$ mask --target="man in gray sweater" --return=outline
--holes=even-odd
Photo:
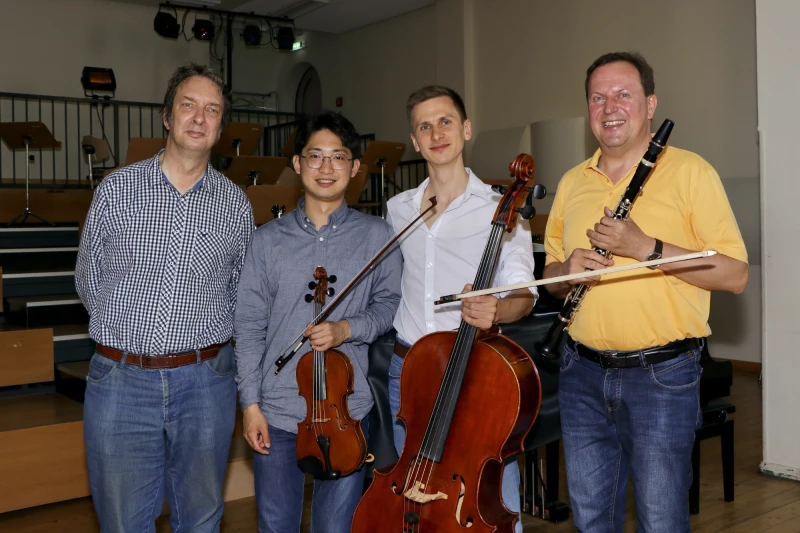
[[[299,532],[304,498],[304,473],[297,464],[296,445],[298,426],[306,416],[306,399],[300,395],[296,375],[297,362],[305,352],[335,348],[346,354],[353,366],[354,390],[347,400],[351,416],[360,421],[366,437],[365,418],[374,403],[366,380],[369,344],[390,329],[400,300],[401,258],[399,251],[390,251],[375,265],[334,310],[328,321],[306,329],[309,339],[276,376],[276,360],[298,334],[313,321],[315,305],[305,300],[316,267],[321,266],[338,279],[331,287],[342,290],[392,236],[392,229],[384,220],[349,209],[343,198],[349,181],[359,171],[361,151],[358,133],[349,121],[337,113],[325,112],[304,119],[296,132],[293,164],[302,179],[306,194],[293,211],[255,230],[241,274],[234,325],[236,345],[237,381],[243,414],[244,435],[254,452],[254,470],[260,533],[280,533]],[[315,480],[311,524],[313,533],[349,533],[353,513],[363,491],[364,466],[354,473],[334,480]]]

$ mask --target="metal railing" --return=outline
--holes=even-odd
[[[59,188],[64,187],[88,187],[88,161],[81,145],[82,138],[87,135],[107,140],[112,155],[106,160],[92,163],[95,170],[123,165],[126,161],[129,139],[137,137],[166,138],[166,132],[161,119],[162,104],[87,98],[80,98],[0,92],[0,122],[43,122],[61,145],[58,149],[31,149],[29,165],[31,186],[37,187]],[[259,109],[240,109],[233,109],[231,121],[262,124],[263,132],[255,155],[288,156],[290,165],[292,148],[287,144],[302,115]],[[394,175],[384,177],[386,197],[382,199],[380,173],[372,173],[360,200],[372,214],[381,215],[380,204],[397,193],[418,186],[427,176],[425,160],[401,161]],[[5,143],[0,143],[0,186],[23,186],[25,182],[25,150],[10,150]],[[375,138],[375,134],[365,134],[361,136],[362,152]],[[216,165],[223,163],[219,157],[211,161]]]
[[[107,140],[112,154],[107,160],[97,163],[102,167],[111,167],[123,164],[126,160],[128,141],[135,137],[165,138],[166,134],[161,117],[162,104],[154,103],[11,93],[0,93],[0,122],[28,122],[39,121],[45,124],[61,146],[56,149],[33,149],[29,163],[31,185],[54,187],[88,186],[88,163],[80,142],[87,135]],[[278,155],[288,139],[300,115],[265,110],[233,109],[232,121],[262,124],[264,131],[255,155]],[[5,185],[23,185],[25,180],[25,150],[10,150],[5,143],[0,143],[0,175]]]

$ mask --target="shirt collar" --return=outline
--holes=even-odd
[[[589,175],[589,171],[593,171],[608,179],[605,173],[598,167],[601,156],[601,149],[597,148],[592,157],[587,162],[583,172],[587,176]],[[615,187],[621,183],[625,182],[628,176],[632,175],[632,173],[640,163],[637,161],[628,171],[623,178],[615,184],[611,184]]]
[[[348,217],[350,213],[350,209],[344,200],[341,205],[333,212],[329,214],[327,226],[335,228],[341,225]],[[304,211],[305,201],[305,197],[301,197],[294,212],[296,222],[303,227],[309,226],[312,228],[316,228],[306,216]]]
[[[468,166],[466,170],[468,174],[468,182],[466,188],[465,193],[460,196],[461,200],[456,204],[460,205],[468,199],[472,194],[488,200],[494,192],[489,184],[484,183]],[[419,209],[426,189],[431,179],[428,176],[420,185],[417,189],[414,195],[410,195],[402,200],[405,202],[413,201],[413,204],[417,210]]]
[[[150,186],[156,186],[164,182],[171,185],[163,171],[160,164],[159,158],[165,150],[163,147],[151,160],[150,164],[152,172],[150,173],[151,177]],[[202,191],[212,194],[214,189],[215,172],[210,162],[208,162],[205,174],[201,178],[189,192]]]

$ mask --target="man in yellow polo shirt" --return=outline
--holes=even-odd
[[[712,289],[742,293],[748,280],[747,252],[718,174],[709,164],[696,154],[670,146],[664,148],[626,222],[611,217],[651,140],[651,123],[657,106],[652,69],[640,55],[621,52],[602,55],[587,70],[585,86],[591,128],[601,146],[592,158],[567,172],[560,182],[547,224],[545,243],[547,257],[544,278],[705,250],[716,250],[716,256],[634,271],[547,286],[550,293],[564,298],[574,283],[592,284],[576,314],[562,353],[559,398],[569,491],[575,526],[583,533],[621,531],[625,516],[627,477],[632,475],[639,531],[676,533],[689,532],[688,492],[692,481],[691,460],[695,431],[701,421],[699,401],[700,355],[705,337],[711,333],[707,322]],[[595,246],[614,253],[611,261],[592,250]]]

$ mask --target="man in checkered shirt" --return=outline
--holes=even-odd
[[[84,429],[91,493],[103,532],[152,532],[155,518],[160,514],[165,491],[171,511],[172,532],[218,532],[223,509],[222,484],[234,426],[236,405],[235,360],[231,340],[239,275],[254,226],[251,206],[243,192],[209,164],[210,153],[231,116],[231,93],[217,74],[202,65],[190,65],[177,69],[170,80],[164,101],[163,122],[168,133],[166,148],[152,158],[112,172],[97,189],[84,226],[76,269],[76,288],[90,316],[89,334],[97,343],[87,380],[84,414]]]

